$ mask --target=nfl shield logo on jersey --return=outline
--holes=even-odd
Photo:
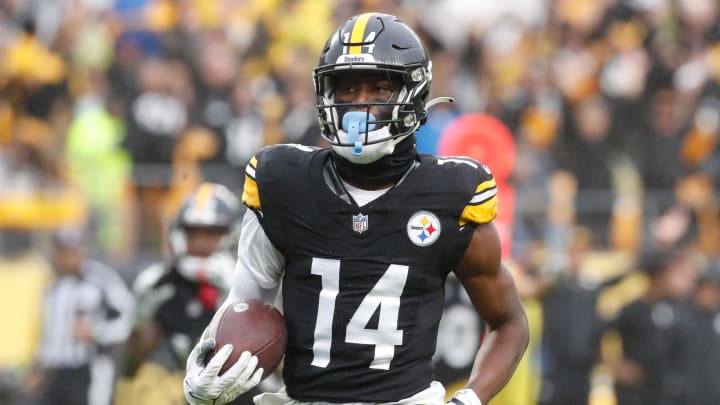
[[[353,215],[353,230],[356,232],[361,234],[361,233],[365,232],[368,228],[368,216],[361,213],[357,214],[359,215]]]

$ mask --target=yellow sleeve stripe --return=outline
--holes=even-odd
[[[469,205],[480,205],[497,195],[497,187],[488,189],[480,193],[474,195],[470,201]]]
[[[252,158],[246,166],[246,170],[245,171],[246,175],[254,179],[255,179],[255,173],[257,165],[257,161],[256,157],[253,156]]]
[[[497,215],[497,211],[498,199],[496,195],[493,195],[492,197],[479,204],[471,204],[467,205],[461,214],[459,221],[459,225],[462,226],[468,223],[468,222],[480,224],[486,223],[492,221]]]
[[[255,179],[246,174],[242,198],[242,202],[248,207],[252,209],[260,210],[261,208],[258,189]]]
[[[255,175],[258,161],[254,155],[246,166],[245,173],[245,179],[242,197],[242,202],[250,208],[260,210],[261,208],[257,183],[255,179]]]
[[[491,189],[496,189],[497,187],[496,182],[494,178],[491,179],[483,182],[478,185],[475,192],[477,194],[483,193],[485,191]]]

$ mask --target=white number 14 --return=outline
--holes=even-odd
[[[385,272],[368,294],[366,295],[347,325],[345,341],[349,343],[371,345],[375,346],[374,357],[369,368],[388,370],[394,356],[395,346],[403,343],[403,331],[397,329],[399,314],[400,298],[408,276],[408,266],[394,265],[389,266]],[[332,338],[332,327],[335,308],[335,301],[339,292],[340,260],[314,258],[311,267],[312,274],[321,276],[322,289],[319,295],[318,310],[314,333],[313,356],[312,365],[325,368],[329,364]],[[367,325],[379,306],[379,319],[377,329],[368,329]]]

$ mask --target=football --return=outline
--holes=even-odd
[[[258,358],[258,366],[263,368],[263,379],[272,373],[278,366],[285,352],[287,340],[287,331],[283,315],[272,305],[259,300],[245,300],[225,304],[220,308],[208,327],[206,336],[215,338],[217,344],[211,354],[213,355],[226,344],[233,344],[233,350],[229,358],[220,370],[220,376],[233,365],[244,351],[249,351]]]

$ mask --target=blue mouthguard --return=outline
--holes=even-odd
[[[343,127],[348,132],[349,140],[353,145],[353,154],[357,156],[361,155],[362,153],[363,144],[360,138],[360,133],[373,130],[376,127],[374,123],[375,119],[374,115],[370,113],[359,111],[352,111],[344,114],[343,119]],[[368,125],[368,117],[370,122]]]

